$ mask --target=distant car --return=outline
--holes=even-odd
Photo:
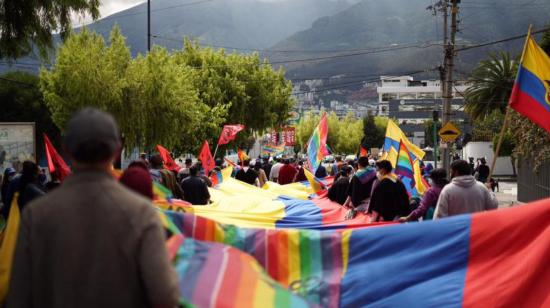
[[[345,161],[352,160],[350,161],[355,161],[357,158],[357,156],[355,155],[348,155],[345,157]]]

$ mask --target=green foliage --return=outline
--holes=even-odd
[[[512,89],[517,71],[518,63],[518,59],[512,59],[508,53],[502,52],[499,54],[491,54],[487,60],[481,61],[477,67],[473,70],[470,79],[471,85],[465,92],[466,105],[464,110],[475,120],[481,120],[491,114],[494,110],[498,110],[504,114]]]
[[[262,64],[258,54],[240,55],[235,53],[226,54],[224,50],[214,50],[210,48],[201,49],[198,44],[185,40],[184,49],[175,53],[174,57],[178,64],[192,67],[196,72],[198,78],[194,78],[194,85],[198,92],[199,99],[210,108],[227,108],[227,115],[223,124],[245,124],[245,131],[240,133],[235,143],[240,144],[246,144],[249,137],[255,132],[262,133],[270,128],[283,126],[288,118],[295,101],[289,96],[292,92],[292,84],[284,78],[284,72],[281,68],[275,72],[267,62]],[[215,136],[221,132],[221,126],[211,134]]]
[[[500,149],[499,153],[499,157],[508,156],[513,156],[516,142],[514,136],[510,130],[507,130],[504,134],[504,135]],[[499,134],[496,134],[493,138],[492,143],[493,141],[493,149],[497,148],[499,138]]]
[[[384,143],[385,135],[385,131],[387,124],[387,118],[375,117],[370,113],[363,118],[363,136],[361,144],[365,149],[369,150],[372,148],[378,148]]]
[[[425,142],[426,146],[434,147],[434,121],[432,120],[428,120],[424,122],[425,130],[425,137],[426,135]],[[439,143],[440,139],[438,132],[441,127],[441,122],[438,121],[436,124],[436,142]]]
[[[352,113],[348,113],[345,118],[339,119],[338,117],[334,112],[330,112],[327,117],[328,127],[329,125],[328,132],[327,143],[335,153],[342,154],[354,154],[358,152],[363,136],[363,122],[361,119],[357,119]],[[302,146],[302,150],[307,143],[313,132],[313,131],[320,121],[321,116],[308,112],[302,118],[296,127],[296,136],[298,144]]]
[[[54,144],[59,145],[60,133],[51,119],[51,115],[43,99],[39,86],[39,80],[37,76],[24,72],[10,72],[1,76],[12,81],[0,81],[0,111],[0,122],[35,122],[37,155],[38,160],[44,153],[44,145],[42,141],[42,134],[46,133],[50,138]]]
[[[495,110],[483,119],[474,121],[473,136],[473,141],[492,141],[495,135],[498,136],[501,130],[504,120],[504,116],[499,110]]]
[[[188,42],[183,50],[170,54],[163,48],[156,45],[150,53],[132,58],[119,29],[114,27],[107,46],[100,35],[84,29],[81,33],[70,36],[60,48],[55,64],[51,70],[42,70],[40,74],[42,92],[57,126],[63,128],[72,113],[86,106],[92,106],[112,113],[121,127],[126,147],[135,147],[151,149],[158,143],[179,152],[196,153],[204,140],[208,140],[210,144],[215,144],[224,124],[244,123],[248,130],[240,134],[237,143],[250,143],[250,138],[254,133],[285,124],[294,102],[290,97],[292,86],[286,81],[282,70],[275,71],[268,65],[261,64],[258,55],[225,54],[223,50],[202,49]]]
[[[99,16],[99,0],[52,0],[32,1],[28,0],[14,1],[5,0],[0,2],[0,58],[17,58],[29,54],[36,46],[44,57],[48,49],[52,47],[52,33],[59,31],[63,39],[70,32],[71,26],[71,17],[74,13],[82,15],[89,14],[96,20]]]

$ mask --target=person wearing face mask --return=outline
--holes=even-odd
[[[402,216],[406,216],[410,213],[409,198],[405,187],[402,182],[398,179],[396,175],[392,173],[393,168],[390,162],[386,160],[383,160],[376,163],[378,184],[373,189],[370,201],[369,210],[371,213],[371,222],[384,221],[393,221]]]
[[[443,187],[449,183],[445,169],[441,168],[431,170],[428,180],[430,187],[425,193],[420,202],[420,205],[412,212],[408,216],[399,218],[399,222],[404,222],[415,221],[422,217],[425,220],[429,220],[433,218],[433,214]]]
[[[471,174],[471,169],[467,161],[461,160],[456,160],[451,165],[451,183],[443,188],[438,201],[434,215],[434,219],[463,214],[478,212],[495,209],[499,206],[494,194],[482,183],[477,181]]]

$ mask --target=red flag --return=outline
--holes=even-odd
[[[43,136],[45,144],[45,149],[48,163],[48,167],[50,174],[56,173],[60,181],[62,181],[71,173],[70,169],[56,150],[46,134],[44,132]]]
[[[202,147],[198,157],[201,162],[204,169],[206,175],[208,175],[210,171],[211,170],[215,168],[215,162],[213,158],[207,141],[205,141]]]
[[[225,161],[234,168],[238,167],[235,163],[230,160],[226,158],[224,158]]]
[[[368,156],[368,152],[367,149],[365,149],[362,145],[360,148],[360,157],[364,157]]]
[[[157,150],[159,153],[164,163],[164,165],[165,169],[178,172],[181,168],[172,158],[170,153],[167,149],[160,145],[157,145]]]
[[[225,125],[220,136],[218,143],[218,145],[221,145],[226,144],[235,139],[236,136],[238,132],[242,131],[245,127],[245,126],[241,124],[238,124],[234,125]]]

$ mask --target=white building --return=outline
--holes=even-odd
[[[412,76],[381,76],[380,86],[377,87],[377,92],[379,97],[378,102],[379,102],[378,111],[379,115],[388,116],[389,110],[388,105],[390,100],[404,100],[441,99],[441,80],[423,80],[415,81]],[[453,90],[453,94],[454,98],[463,98],[462,93],[467,89],[466,82],[456,81]]]

